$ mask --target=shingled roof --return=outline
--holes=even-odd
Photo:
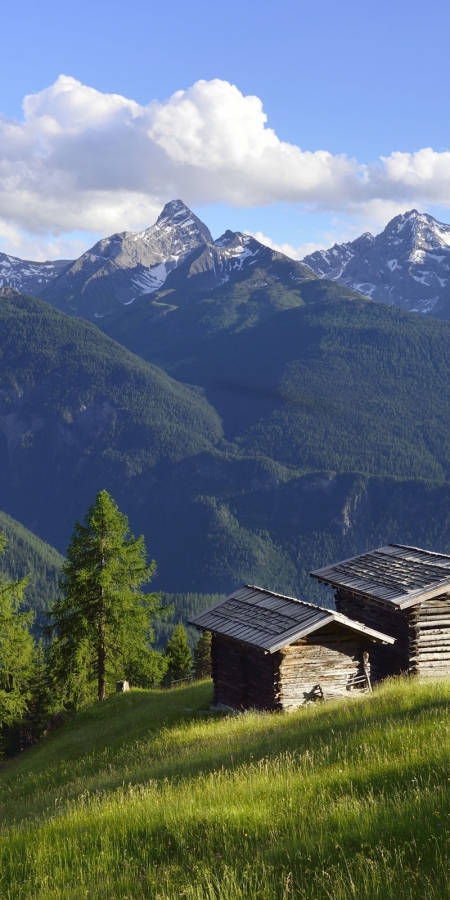
[[[337,563],[310,573],[313,578],[337,588],[342,588],[392,604],[401,610],[431,597],[450,591],[450,556],[404,545],[390,544],[375,550]]]
[[[199,628],[232,638],[238,641],[271,653],[333,622],[343,625],[355,632],[362,633],[370,639],[387,643],[394,643],[394,639],[334,611],[318,607],[300,600],[275,593],[256,586],[247,585],[235,591],[218,603],[189,619],[189,623]]]

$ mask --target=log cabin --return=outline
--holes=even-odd
[[[347,696],[349,692],[371,689],[370,676],[371,647],[375,644],[393,644],[395,639],[340,613],[247,584],[213,606],[190,619],[189,623],[201,630],[212,632],[212,675],[214,684],[213,705],[242,710],[252,708],[260,710],[291,710],[311,701]]]
[[[374,682],[383,680],[386,676],[404,673],[426,676],[446,676],[450,674],[450,556],[404,545],[390,544],[373,551],[345,560],[310,573],[312,577],[334,588],[336,608],[340,613],[396,638],[394,644],[382,647],[374,646],[371,656],[372,678]]]

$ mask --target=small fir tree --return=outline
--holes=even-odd
[[[156,687],[161,684],[167,671],[167,667],[168,663],[164,654],[152,648],[148,648],[145,653],[141,651],[135,654],[133,653],[127,658],[125,666],[126,676],[130,686],[134,686],[144,688],[149,688]]]
[[[168,640],[165,651],[165,655],[168,665],[168,673],[170,680],[176,680],[184,678],[191,674],[192,662],[192,655],[188,643],[186,630],[181,622],[175,628],[171,638]]]
[[[42,736],[53,713],[54,698],[46,655],[42,639],[34,647],[31,675],[29,682],[29,690],[30,696],[27,706],[27,710],[20,727],[20,744],[23,749],[39,740]]]
[[[8,742],[8,732],[11,736],[26,712],[28,702],[30,698],[30,681],[33,664],[33,640],[29,630],[33,617],[32,613],[18,612],[28,579],[27,577],[18,582],[0,581],[0,739],[4,747]],[[5,552],[6,536],[0,533],[0,555]]]
[[[200,636],[194,649],[194,671],[196,678],[200,679],[207,677],[211,677],[212,672],[211,663],[211,632],[207,631],[203,631]]]
[[[104,490],[97,495],[95,503],[88,509],[83,524],[76,522],[73,535],[67,551],[67,559],[62,568],[61,588],[63,596],[55,602],[50,614],[51,622],[48,632],[56,635],[55,645],[52,649],[53,669],[56,679],[66,685],[66,703],[80,704],[80,697],[76,697],[77,677],[81,678],[80,691],[83,696],[89,683],[95,676],[99,701],[106,699],[106,679],[128,678],[127,663],[147,654],[153,636],[151,621],[154,615],[163,612],[160,594],[144,594],[139,588],[150,581],[157,565],[154,561],[147,565],[143,535],[137,539],[129,535],[128,518],[122,514],[109,494]]]

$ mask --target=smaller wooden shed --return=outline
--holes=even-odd
[[[254,586],[248,585],[235,591],[223,600],[188,621],[198,629],[212,631],[212,675],[214,683],[213,703],[239,710],[254,708],[263,710],[294,709],[308,701],[348,695],[349,691],[370,688],[370,650],[374,642],[392,644],[394,639],[372,628],[348,618],[342,614]]]
[[[427,676],[450,676],[450,556],[407,545],[390,544],[380,548],[334,564],[310,573],[312,577],[336,589],[335,602],[338,611],[356,619],[371,628],[381,629],[396,639],[394,646],[375,649],[372,655],[372,675],[374,681],[381,681],[385,676],[406,673]]]

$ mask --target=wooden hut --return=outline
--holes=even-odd
[[[212,632],[212,675],[214,683],[213,703],[239,710],[253,708],[266,710],[293,709],[311,700],[324,699],[346,695],[351,691],[370,687],[370,652],[374,643],[393,643],[394,639],[337,612],[322,608],[254,586],[246,585],[213,606],[190,619],[190,623],[200,629]]]
[[[336,607],[339,612],[396,638],[395,644],[387,647],[374,647],[371,657],[373,681],[379,681],[388,675],[406,673],[433,676],[450,674],[450,556],[404,545],[390,544],[378,549],[312,572],[311,576],[335,588]]]

